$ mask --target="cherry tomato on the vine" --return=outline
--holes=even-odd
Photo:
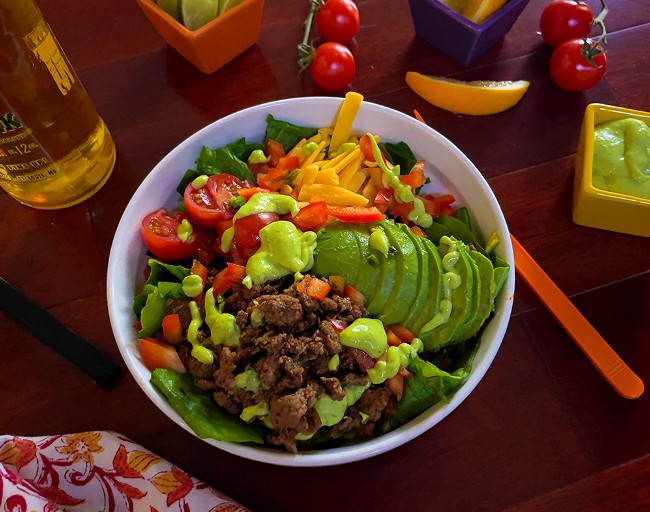
[[[585,2],[574,0],[554,0],[545,7],[542,13],[540,20],[540,28],[541,34],[545,42],[554,47],[558,46],[562,43],[571,39],[587,37],[591,32],[594,15],[592,10]]]
[[[348,48],[339,43],[333,42],[326,42],[319,46],[316,50],[314,58],[310,66],[310,70],[312,78],[317,85],[323,89],[330,91],[338,91],[349,85],[355,76],[356,68],[354,57]]]
[[[600,81],[606,70],[607,59],[602,47],[590,40],[572,39],[561,44],[554,51],[551,57],[549,66],[551,77],[556,84],[563,89],[570,91],[582,91],[590,88]],[[587,59],[591,57],[592,63]]]
[[[319,9],[316,19],[317,29],[321,36],[327,41],[331,41],[341,43],[345,43],[351,40],[357,34],[360,24],[358,8],[354,2],[350,0],[327,0],[323,6]]]

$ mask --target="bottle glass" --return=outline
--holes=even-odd
[[[115,146],[108,130],[37,6],[32,0],[0,0],[0,185],[10,195],[25,205],[43,209],[55,209],[74,205],[88,198],[102,187],[112,172],[116,158]]]

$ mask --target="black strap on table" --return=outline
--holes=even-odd
[[[119,371],[119,365],[96,347],[67,328],[48,312],[0,277],[0,308],[13,318],[48,347],[61,355],[90,377],[94,382],[103,387],[108,386]]]

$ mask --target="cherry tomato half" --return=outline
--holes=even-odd
[[[227,174],[216,174],[209,177],[205,185],[195,190],[192,183],[188,184],[184,192],[184,201],[187,212],[191,219],[202,225],[212,227],[222,222],[232,219],[236,211],[230,205],[230,199],[238,194],[239,190],[245,187],[244,183],[234,176]]]
[[[343,45],[335,42],[326,42],[319,46],[316,51],[310,70],[312,78],[317,85],[323,89],[330,91],[338,91],[349,85],[355,76],[356,70],[355,60],[350,50]]]
[[[183,241],[179,238],[178,229],[181,223],[179,219],[168,215],[165,210],[161,209],[150,213],[143,218],[141,225],[141,232],[145,245],[155,256],[164,260],[173,261],[181,261],[194,255],[199,245],[199,240],[195,233],[191,234],[187,241]]]
[[[594,17],[593,12],[587,4],[581,1],[571,0],[553,0],[546,7],[542,13],[540,20],[540,28],[541,34],[545,42],[554,47],[558,46],[562,43],[571,39],[587,37],[592,29],[591,23]]]
[[[561,44],[554,51],[551,57],[549,66],[551,78],[560,88],[570,91],[582,91],[590,88],[600,81],[606,70],[607,59],[601,47],[590,40],[572,39]],[[592,54],[593,66],[587,59],[585,54]]]
[[[327,41],[331,41],[341,43],[345,43],[354,38],[359,29],[360,22],[358,9],[355,3],[350,0],[327,0],[323,6],[319,10],[316,19],[317,29],[321,36]]]

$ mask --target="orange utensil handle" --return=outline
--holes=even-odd
[[[516,270],[533,291],[576,343],[582,351],[613,388],[622,396],[629,399],[637,398],[644,392],[644,384],[640,379],[625,363],[586,319],[513,236],[511,234]]]

